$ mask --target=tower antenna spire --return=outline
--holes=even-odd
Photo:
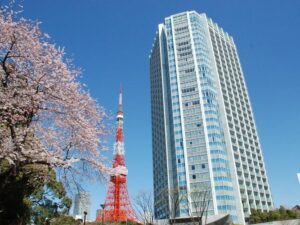
[[[123,112],[122,96],[122,83],[120,82],[119,97],[118,113],[119,112]]]

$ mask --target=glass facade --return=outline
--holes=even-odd
[[[191,197],[193,191],[209,193],[205,197],[210,203],[207,211],[208,215],[223,214],[229,213],[234,221],[242,224],[252,208],[259,208],[267,210],[273,206],[260,146],[241,68],[238,59],[236,48],[232,38],[203,14],[192,11],[178,14],[168,17],[159,26],[150,56],[152,128],[154,186],[155,218],[160,219],[178,217],[197,216],[197,206],[201,200]],[[162,200],[162,194],[167,190],[178,190],[179,203],[175,215],[170,215],[171,209],[175,199],[169,198],[166,202]],[[190,196],[186,200],[179,196]]]
[[[90,217],[90,193],[86,192],[80,192],[75,195],[74,204],[73,214],[75,217],[76,218],[80,219],[84,219],[84,212],[87,212],[87,218],[85,219],[89,219]]]

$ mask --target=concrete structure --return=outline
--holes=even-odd
[[[73,214],[76,220],[77,219],[84,219],[84,212],[87,212],[87,215],[86,220],[89,220],[90,216],[90,193],[86,192],[80,192],[75,195],[74,203],[74,207]]]
[[[231,222],[229,214],[225,215],[218,215],[206,217],[203,217],[202,220],[201,219],[203,225],[232,225],[232,220]],[[156,221],[155,222],[154,224],[161,225],[171,224],[184,225],[192,225],[199,224],[198,219],[199,218],[193,218],[189,217],[187,218],[179,218],[175,219],[172,222],[167,219],[164,219]]]
[[[164,23],[159,25],[150,56],[152,132],[155,216],[158,219],[173,218],[171,211],[173,202],[170,196],[164,202],[163,193],[167,190],[177,190],[180,196],[189,195],[193,192],[209,192],[209,196],[205,197],[209,200],[208,215],[216,215],[229,213],[235,223],[244,224],[244,218],[249,215],[251,208],[257,209],[268,210],[272,208],[273,204],[261,148],[245,81],[235,44],[232,37],[204,14],[199,14],[194,11],[189,11],[166,17]],[[200,200],[190,198],[180,201],[175,217],[197,216],[197,210],[195,206]]]

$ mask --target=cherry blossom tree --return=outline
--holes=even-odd
[[[107,171],[103,154],[102,140],[107,130],[103,121],[106,116],[104,109],[94,100],[77,79],[80,74],[80,70],[76,69],[70,61],[66,59],[64,50],[51,43],[49,36],[40,30],[39,24],[22,18],[16,19],[13,12],[9,9],[1,8],[0,15],[0,159],[8,160],[16,172],[20,166],[32,163],[46,165],[57,170],[62,177],[73,179],[76,174],[87,174],[96,173],[101,175]]]

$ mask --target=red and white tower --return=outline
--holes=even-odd
[[[102,214],[98,216],[96,220],[99,221],[103,220],[108,221],[129,221],[138,222],[136,215],[132,207],[128,193],[127,184],[126,182],[128,171],[125,164],[124,151],[123,119],[122,96],[122,90],[120,87],[119,100],[118,111],[116,117],[117,126],[114,147],[112,170],[110,177],[109,187],[104,205]]]

